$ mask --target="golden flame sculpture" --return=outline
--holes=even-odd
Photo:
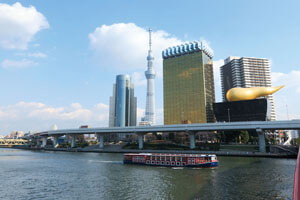
[[[280,89],[284,87],[284,85],[280,86],[274,87],[261,87],[243,88],[233,88],[227,91],[226,97],[229,102],[234,101],[251,100],[260,97],[270,95],[274,93]]]

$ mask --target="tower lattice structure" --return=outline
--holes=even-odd
[[[145,116],[144,121],[148,122],[150,124],[155,124],[155,90],[154,81],[156,73],[153,67],[153,62],[154,58],[152,54],[152,52],[151,45],[152,47],[151,36],[152,31],[153,30],[149,29],[149,47],[147,59],[147,71],[146,69],[145,74],[147,81],[147,88],[146,105]]]

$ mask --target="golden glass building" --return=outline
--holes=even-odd
[[[212,51],[208,46],[201,42],[196,41],[194,42],[188,43],[178,46],[168,48],[162,52],[163,62],[164,111],[164,124],[201,123],[214,122],[215,120],[213,112],[213,104],[215,101],[214,80],[213,73],[213,63],[212,59],[213,55]]]

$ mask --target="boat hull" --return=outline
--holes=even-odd
[[[123,163],[126,164],[143,165],[150,166],[167,167],[184,167],[199,168],[203,168],[218,167],[218,162],[211,162],[198,164],[192,165],[193,164],[189,165],[190,164],[185,165],[179,164],[180,165],[172,164],[174,165],[170,164],[158,164],[154,163],[156,164],[139,163],[134,162],[127,160],[125,161],[124,159]]]

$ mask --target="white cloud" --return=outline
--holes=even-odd
[[[145,109],[137,107],[137,123],[139,123],[140,122],[142,117],[144,117],[145,113]]]
[[[30,57],[41,58],[45,58],[48,56],[46,54],[39,52],[35,52],[37,53],[29,53],[27,54],[29,58]]]
[[[288,118],[291,119],[300,119],[300,109],[299,105],[300,91],[300,71],[294,70],[288,73],[274,72],[272,72],[272,78],[273,86],[285,85],[286,86],[274,94],[275,98],[275,103],[277,115],[277,118],[283,120]]]
[[[222,101],[222,95],[221,86],[220,71],[220,67],[224,65],[224,61],[222,58],[221,60],[213,61],[213,65],[214,77],[215,88],[216,102],[218,102]]]
[[[39,64],[37,63],[27,59],[17,60],[11,60],[5,59],[5,60],[1,62],[1,67],[6,69],[11,68],[25,68],[29,67],[36,66]]]
[[[145,86],[147,85],[147,81],[144,74],[143,74],[139,72],[134,72],[131,76],[133,84],[135,85],[133,86]]]
[[[108,112],[109,108],[108,105],[101,103],[97,104],[90,109],[84,108],[81,104],[77,103],[72,103],[71,105],[64,107],[56,107],[37,102],[20,102],[13,105],[5,106],[0,108],[0,127],[0,132],[9,132],[15,129],[27,131],[32,129],[39,130],[47,130],[52,124],[57,124],[59,128],[76,128],[84,124],[88,124],[94,127],[103,127],[108,126]],[[6,127],[5,131],[2,127]]]
[[[47,20],[42,13],[38,12],[35,7],[32,6],[28,7],[24,7],[18,2],[12,5],[0,3],[0,27],[2,27],[0,30],[0,47],[8,49],[27,49],[28,44],[33,38],[36,33],[43,29],[50,28]]]
[[[29,53],[21,52],[15,53],[16,56],[28,57],[39,58],[47,58],[47,55],[41,52]]]
[[[164,113],[162,108],[158,108],[157,110],[156,108],[156,124],[159,125],[163,125],[164,123]]]
[[[108,110],[109,108],[109,106],[105,104],[101,103],[97,104],[94,106],[95,109],[100,110]]]
[[[117,23],[119,24],[105,25],[96,28],[95,31],[89,34],[90,46],[94,52],[96,58],[102,67],[113,68],[122,72],[135,72],[139,70],[146,70],[147,64],[147,60],[146,60],[148,49],[148,38],[149,34],[146,29],[138,26],[133,23]],[[180,44],[182,41],[166,32],[161,30],[152,32],[152,45],[153,55],[155,59],[154,62],[154,67],[159,78],[162,74],[162,62],[161,51],[169,47]]]
[[[272,75],[273,85],[284,85],[288,88],[297,87],[295,88],[300,89],[300,71],[294,70],[288,73],[274,72],[272,72]]]

